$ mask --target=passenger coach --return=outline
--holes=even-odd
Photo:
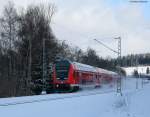
[[[79,88],[100,87],[102,81],[103,82],[111,82],[114,77],[115,79],[117,74],[113,72],[99,68],[94,67],[89,65],[82,64],[77,62],[71,62],[70,60],[64,59],[60,59],[56,61],[53,68],[53,77],[54,89],[59,92],[71,92],[79,90]]]

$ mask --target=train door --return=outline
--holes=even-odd
[[[101,78],[99,74],[95,74],[96,78],[96,87],[100,87],[100,86],[101,80],[100,82]]]
[[[79,72],[78,71],[74,71],[73,78],[75,79],[75,83],[77,84],[81,83],[79,81]]]
[[[83,81],[81,80],[83,80],[82,75],[82,73],[80,72],[78,72],[79,78],[79,83],[81,86]]]

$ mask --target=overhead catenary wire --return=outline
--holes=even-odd
[[[85,41],[92,41],[90,40],[97,35],[93,34],[95,35],[91,34],[90,33],[90,37],[88,32],[83,32],[85,33],[74,30],[72,30],[72,29],[62,25],[63,24],[59,24],[54,22],[53,21],[52,26],[54,26],[56,30],[62,30],[66,32],[64,33],[68,33],[67,34],[72,36],[72,34],[74,34],[78,36],[79,38],[83,39],[83,38],[87,40]],[[108,39],[112,38],[112,36],[108,36],[100,35],[99,37],[103,38],[104,40],[104,38]],[[71,42],[72,41],[65,38],[64,40],[68,40],[67,41],[75,44],[71,44],[74,45],[78,47],[79,46],[74,43],[76,41],[71,40],[73,41]],[[90,48],[92,46],[90,43]],[[63,37],[64,39],[64,35],[62,35]],[[84,42],[84,44],[86,43],[88,42]],[[116,51],[114,52],[116,53],[118,52]],[[87,49],[89,47],[88,45]],[[113,52],[115,51],[113,50],[112,48]],[[86,33],[88,34],[85,34]]]
[[[93,39],[96,41],[100,44],[102,45],[111,51],[113,51],[113,52],[118,54],[118,52],[111,48],[106,45],[100,41],[96,39]]]

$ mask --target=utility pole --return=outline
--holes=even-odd
[[[117,93],[119,93],[122,97],[122,88],[121,83],[122,85],[121,81],[122,83],[121,72],[121,37],[116,37],[118,38],[113,38],[118,40],[118,50],[117,51],[109,47],[100,41],[96,39],[93,39],[96,41],[100,44],[104,46],[104,47],[117,54],[118,56],[117,60],[118,66],[117,64],[118,68],[119,78],[117,80]]]
[[[144,82],[143,79],[144,81],[143,77],[141,77],[142,81],[142,89],[143,87]],[[143,67],[142,69],[142,75],[143,73]]]
[[[138,81],[140,73],[139,74],[138,63],[138,57],[136,57],[136,68],[137,72],[136,83],[136,89],[138,89]]]
[[[117,58],[118,68],[119,78],[117,80],[117,93],[120,93],[122,96],[122,88],[121,83],[122,85],[122,81],[121,78],[122,80],[121,75],[121,37],[116,37],[118,38],[114,38],[118,40],[118,60]]]
[[[46,75],[46,66],[45,53],[45,38],[43,38],[43,43],[42,41],[43,46],[43,50],[42,54],[43,52],[42,61],[42,84],[43,82],[42,86],[42,90],[44,90],[44,86]]]
[[[30,93],[31,89],[30,91],[31,77],[32,79],[31,74],[31,70],[32,64],[31,66],[32,62],[32,36],[29,36],[29,57],[28,70],[28,80],[27,78],[26,84],[28,88],[26,92],[28,95],[28,90]]]

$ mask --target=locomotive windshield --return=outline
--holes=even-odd
[[[67,60],[59,60],[61,61],[57,61],[55,65],[56,65],[56,69],[55,67],[56,71],[56,78],[59,80],[66,80],[68,77],[69,70],[70,64],[71,63]]]

